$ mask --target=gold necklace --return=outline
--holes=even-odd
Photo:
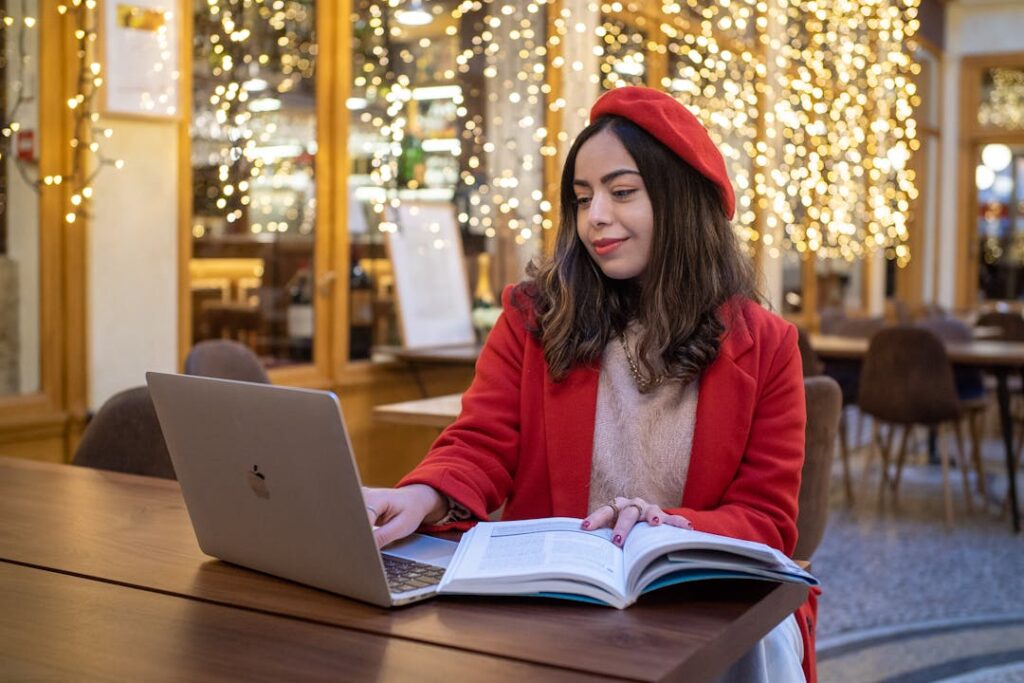
[[[637,364],[631,353],[624,334],[620,336],[621,344],[634,381],[640,392],[645,392],[652,388],[660,385],[666,379],[665,375],[660,375],[652,380],[648,380],[643,377],[640,372]]]

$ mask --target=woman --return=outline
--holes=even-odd
[[[503,519],[585,515],[583,528],[613,527],[614,542],[621,544],[636,523],[667,524],[762,542],[791,554],[795,544],[798,489],[803,458],[805,409],[796,329],[756,303],[751,271],[730,226],[736,202],[721,155],[696,118],[670,96],[647,88],[627,87],[608,92],[593,105],[590,124],[571,146],[561,180],[561,220],[553,260],[530,270],[531,279],[503,292],[503,313],[482,352],[459,418],[440,436],[423,462],[394,489],[366,489],[368,512],[382,546],[422,526],[466,526],[504,505]],[[813,601],[773,632],[784,653],[813,679]],[[763,659],[764,651],[752,670],[786,667]]]

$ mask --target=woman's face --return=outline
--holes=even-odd
[[[619,280],[641,277],[649,261],[653,234],[653,209],[643,180],[633,159],[617,136],[606,128],[589,139],[578,150],[575,162],[573,186],[576,199],[576,223],[577,233],[591,257],[607,277]]]

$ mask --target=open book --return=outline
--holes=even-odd
[[[816,579],[779,551],[759,543],[661,525],[639,524],[630,532],[622,549],[611,542],[612,529],[586,531],[580,528],[581,519],[551,518],[534,520],[478,524],[463,536],[440,585],[440,593],[508,595],[544,595],[604,603],[621,609],[633,603],[641,594],[670,585],[697,580],[734,578],[818,584]]]

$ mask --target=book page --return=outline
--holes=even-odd
[[[459,551],[453,560],[445,577],[445,582],[465,587],[482,584],[500,585],[528,582],[535,585],[537,579],[573,579],[598,584],[617,595],[622,595],[624,586],[622,552],[610,540],[611,531],[607,529],[591,532],[580,529],[581,519],[554,518],[516,522],[481,523],[463,537]]]
[[[764,544],[697,531],[680,529],[666,525],[654,526],[639,523],[628,536],[624,548],[624,562],[627,574],[626,584],[629,595],[633,598],[639,586],[647,581],[646,570],[659,556],[668,555],[669,560],[682,560],[692,551],[715,551],[728,554],[738,570],[744,566],[763,570],[768,569],[795,575],[806,574],[781,552]]]

